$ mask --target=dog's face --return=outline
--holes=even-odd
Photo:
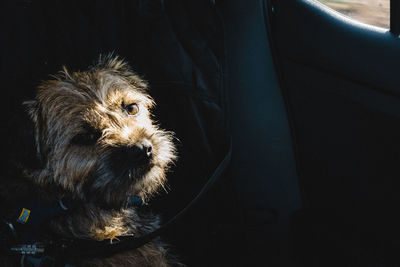
[[[36,100],[27,102],[36,128],[36,141],[44,166],[36,178],[39,183],[55,184],[71,192],[76,196],[91,201],[100,201],[113,206],[120,206],[131,196],[137,196],[145,200],[159,189],[164,186],[166,170],[175,157],[171,134],[160,129],[152,122],[150,111],[154,101],[146,94],[147,84],[136,75],[122,62],[117,59],[108,58],[103,60],[86,72],[77,72],[70,74],[65,70],[53,80],[43,83],[39,88]]]

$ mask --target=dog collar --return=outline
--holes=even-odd
[[[127,202],[128,206],[142,206],[146,204],[142,201],[142,199],[136,196],[131,196],[133,197],[129,197]]]
[[[29,199],[23,202],[17,204],[14,209],[13,214],[9,221],[12,224],[16,223],[24,225],[36,229],[45,223],[52,218],[57,216],[69,210],[75,209],[79,205],[84,203],[84,202],[66,198],[62,198],[57,202],[51,202],[45,201],[38,199]],[[141,198],[133,196],[128,198],[126,205],[128,207],[133,206],[139,207],[145,205]],[[96,204],[91,202],[89,204],[96,207]]]
[[[78,205],[78,201],[63,199],[59,199],[59,201],[52,202],[36,199],[28,199],[24,201],[17,204],[13,209],[13,214],[9,221],[12,223],[16,223],[22,225],[28,226],[31,228],[37,228],[44,224],[50,219],[69,210],[73,209]]]
[[[106,246],[112,243],[116,243],[111,240],[98,241],[68,240],[63,239],[59,240],[51,238],[44,228],[42,227],[52,219],[74,209],[80,205],[84,204],[84,202],[65,198],[51,202],[42,200],[38,198],[31,198],[19,203],[12,208],[12,216],[5,221],[1,230],[1,234],[2,246],[6,246],[9,251],[19,256],[20,260],[33,266],[43,266],[44,262],[49,263],[47,266],[53,266],[52,263],[56,257],[42,254],[45,252],[58,251],[62,251],[67,247],[84,244],[89,247],[101,245]],[[140,207],[146,204],[137,196],[133,196],[128,198],[126,206],[133,206]],[[95,203],[89,202],[89,205],[97,206]]]

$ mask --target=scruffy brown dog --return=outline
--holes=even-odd
[[[43,196],[56,202],[66,198],[81,202],[79,206],[53,219],[46,225],[51,233],[68,239],[115,240],[122,236],[141,236],[156,229],[159,225],[158,216],[151,214],[142,214],[129,202],[134,197],[139,197],[145,204],[153,194],[165,186],[165,173],[175,158],[175,150],[172,140],[172,134],[160,129],[151,119],[150,110],[154,104],[147,92],[147,83],[129,69],[127,64],[115,57],[108,56],[100,60],[87,71],[70,73],[65,69],[52,79],[41,84],[35,100],[26,102],[35,126],[35,135],[38,153],[43,163],[43,167],[26,178]],[[177,264],[168,257],[167,247],[157,239],[133,251],[118,253],[108,258],[88,259],[77,264],[87,266],[169,266]]]

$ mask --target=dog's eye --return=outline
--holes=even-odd
[[[80,133],[74,136],[71,141],[71,144],[78,145],[92,145],[96,144],[97,140],[101,137],[101,133],[99,132],[83,132],[85,133]]]
[[[125,108],[126,112],[130,115],[135,115],[139,112],[139,108],[137,104],[133,103],[133,104],[126,105]]]

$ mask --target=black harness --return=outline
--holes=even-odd
[[[69,212],[83,202],[62,199],[55,203],[49,203],[35,199],[28,200],[17,205],[14,213],[9,220],[3,222],[2,228],[0,234],[0,249],[5,252],[14,254],[18,259],[22,266],[45,267],[71,266],[83,259],[92,258],[105,258],[124,251],[135,249],[149,242],[163,233],[170,226],[174,223],[202,197],[218,179],[229,164],[231,157],[232,150],[230,145],[229,150],[195,198],[188,203],[182,210],[156,230],[150,233],[139,237],[127,236],[119,236],[117,240],[105,240],[101,241],[77,239],[70,240],[61,238],[57,239],[46,234],[39,226],[43,225],[51,219]],[[138,206],[144,205],[138,198],[133,198],[130,204]]]
[[[38,198],[26,199],[22,202],[18,203],[10,209],[11,215],[4,219],[1,231],[1,248],[3,252],[12,253],[23,266],[52,266],[51,262],[54,261],[48,254],[49,249],[63,244],[56,244],[61,242],[53,240],[55,238],[50,236],[40,227],[54,218],[72,210],[79,204],[75,201],[60,200],[57,202],[52,202],[44,201]]]

